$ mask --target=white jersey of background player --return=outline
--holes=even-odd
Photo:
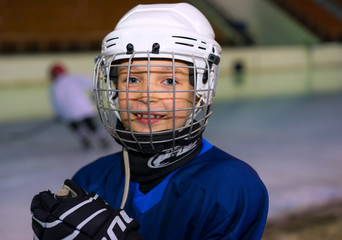
[[[51,100],[53,108],[56,114],[63,120],[68,122],[75,121],[79,121],[85,118],[94,116],[95,112],[95,107],[90,97],[93,91],[92,80],[90,76],[83,74],[69,74],[64,66],[60,64],[54,64],[51,69],[51,79],[52,83],[51,88]]]
[[[83,74],[71,74],[67,72],[66,67],[59,63],[52,65],[50,70],[51,84],[50,94],[51,102],[54,111],[58,118],[66,124],[76,136],[84,148],[87,149],[91,147],[91,137],[93,137],[100,143],[102,147],[107,147],[107,142],[102,131],[98,128],[98,124],[96,122],[96,115],[92,94],[93,89],[92,80],[90,76]]]

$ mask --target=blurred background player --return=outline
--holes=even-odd
[[[65,66],[59,63],[56,63],[51,66],[50,72],[51,86],[51,102],[56,115],[57,115],[58,119],[65,123],[75,135],[84,149],[89,149],[91,146],[91,138],[95,139],[101,147],[106,148],[109,144],[106,139],[103,132],[98,126],[96,113],[92,98],[93,90],[91,77],[84,74],[69,74]]]

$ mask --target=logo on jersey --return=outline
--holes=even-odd
[[[155,155],[148,160],[148,167],[153,168],[162,168],[168,166],[177,162],[183,159],[189,155],[196,147],[197,141],[196,141],[187,146],[181,147],[180,147],[174,151],[171,149],[163,153]]]

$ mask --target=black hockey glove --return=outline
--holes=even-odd
[[[32,221],[32,227],[35,234],[34,239],[45,240],[69,239],[82,240],[138,240],[142,239],[141,234],[137,231],[139,227],[139,223],[128,216],[123,209],[114,210],[100,197],[96,193],[92,192],[88,194],[81,188],[75,184],[70,180],[65,180],[63,189],[54,194],[49,191],[41,192],[33,198],[31,205]]]

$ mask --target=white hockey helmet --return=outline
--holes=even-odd
[[[187,3],[178,3],[176,4],[156,4],[138,5],[125,14],[118,23],[113,31],[108,34],[103,41],[101,55],[96,58],[94,74],[94,87],[98,110],[102,121],[107,131],[121,144],[129,150],[153,152],[157,152],[167,148],[174,148],[181,145],[180,141],[185,141],[200,136],[206,126],[208,117],[212,114],[210,109],[212,99],[215,94],[218,77],[218,65],[220,60],[221,48],[214,38],[214,32],[208,20],[198,9]],[[149,61],[156,59],[170,59],[173,64],[177,60],[189,63],[189,69],[193,74],[191,83],[194,87],[194,94],[196,98],[191,114],[183,127],[170,129],[160,132],[141,133],[132,131],[128,126],[123,126],[120,117],[120,111],[128,111],[119,108],[117,102],[118,90],[115,82],[110,80],[113,67],[117,67],[120,60],[127,60],[129,69],[133,59],[145,59]]]

